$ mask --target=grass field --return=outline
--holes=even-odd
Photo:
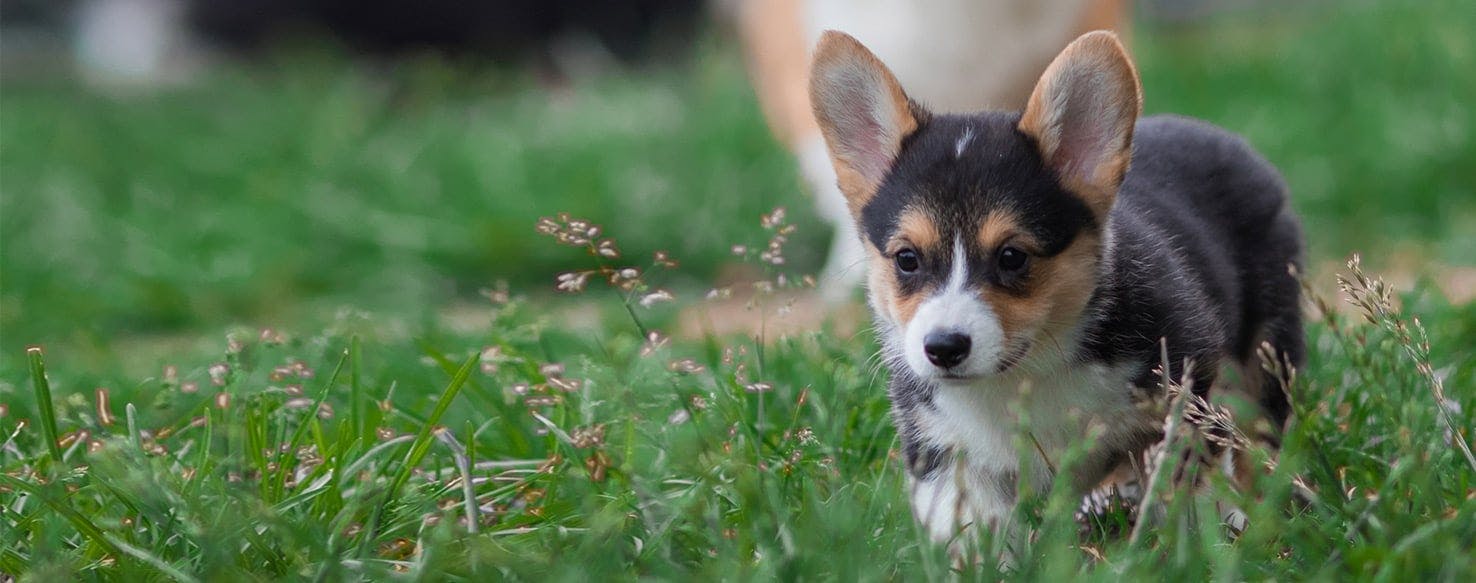
[[[551,95],[518,72],[424,58],[371,67],[336,56],[288,54],[211,71],[198,83],[152,95],[104,98],[52,77],[4,77],[0,106],[0,580],[115,580],[684,578],[945,579],[956,565],[912,525],[871,337],[836,323],[805,333],[702,337],[677,333],[711,288],[751,278],[790,288],[817,268],[828,235],[799,189],[789,156],[770,139],[731,46],[713,39],[687,65],[587,80]],[[1476,262],[1476,12],[1457,0],[1363,2],[1229,16],[1185,30],[1143,25],[1133,34],[1149,111],[1194,114],[1244,134],[1285,172],[1310,236],[1309,361],[1290,390],[1297,415],[1279,459],[1250,495],[1210,477],[1207,494],[1168,489],[1153,495],[1154,526],[1129,536],[1118,513],[1083,533],[1064,488],[1020,505],[1028,541],[1009,541],[1013,563],[966,565],[958,578],[1472,580],[1476,563],[1476,464],[1466,448],[1476,431],[1476,304],[1465,302]],[[537,220],[563,212],[600,224],[621,255],[605,259],[537,232]],[[556,275],[630,265],[642,272],[622,290],[595,273],[582,293],[554,295]],[[1234,501],[1250,515],[1248,529],[1231,539],[1213,511],[1214,499]],[[755,294],[752,318],[784,323],[787,293]],[[783,230],[785,264],[763,263],[754,251]],[[780,206],[793,233],[760,218]],[[679,265],[652,260],[666,250]],[[1343,265],[1357,251],[1362,269]]]

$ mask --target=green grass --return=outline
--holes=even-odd
[[[652,345],[642,329],[671,331],[712,282],[739,273],[793,281],[816,266],[825,234],[798,191],[788,156],[770,141],[737,63],[726,49],[707,47],[694,66],[584,82],[553,98],[514,74],[421,60],[370,73],[331,58],[216,70],[201,85],[150,96],[102,98],[54,81],[6,78],[0,107],[0,572],[25,580],[140,580],[677,578],[946,579],[952,566],[946,552],[917,531],[907,507],[872,338],[825,329],[779,338],[674,338]],[[1476,101],[1475,14],[1454,2],[1340,5],[1338,14],[1295,13],[1271,25],[1247,15],[1189,30],[1140,29],[1135,35],[1150,110],[1195,114],[1244,133],[1285,171],[1307,223],[1314,265],[1336,264],[1357,249],[1374,271],[1417,257],[1414,288],[1392,295],[1346,268],[1351,290],[1312,309],[1309,359],[1291,392],[1297,414],[1277,465],[1246,495],[1211,477],[1201,494],[1173,488],[1156,500],[1160,517],[1139,539],[1080,529],[1064,491],[1024,501],[1017,516],[1033,537],[1014,543],[1012,565],[972,564],[960,578],[1471,580],[1476,571],[1476,469],[1456,443],[1476,435],[1476,304],[1452,305],[1432,282],[1476,248],[1476,137],[1467,105]],[[657,249],[671,250],[681,266],[645,269],[643,283],[675,291],[678,300],[648,307],[597,279],[573,301],[548,298],[556,273],[599,268],[595,258],[535,233],[534,221],[564,211],[600,222],[624,254],[611,265],[641,264]],[[766,242],[758,216],[779,204],[799,228],[786,245],[787,265],[733,268],[729,245]],[[1213,501],[1233,501],[1249,513],[1249,529],[1232,540],[1217,521]],[[512,301],[487,302],[475,290],[506,279]],[[1315,268],[1308,285],[1330,290],[1335,275]],[[760,294],[769,314],[784,300]]]
[[[111,98],[23,79],[7,82],[0,133],[0,168],[5,196],[0,211],[0,282],[0,345],[13,354],[28,343],[110,344],[116,331],[163,334],[240,321],[285,323],[346,304],[412,317],[502,279],[533,289],[545,287],[549,270],[573,255],[535,242],[532,226],[537,217],[564,210],[632,227],[622,241],[632,252],[672,248],[703,278],[712,275],[740,231],[731,217],[754,217],[784,202],[810,217],[789,156],[770,138],[737,60],[721,52],[703,60],[703,68],[590,80],[573,92],[551,95],[508,72],[419,60],[386,71],[348,68],[336,59],[293,60],[214,72],[201,85],[159,95]],[[824,252],[823,228],[807,231],[793,259],[814,266]]]

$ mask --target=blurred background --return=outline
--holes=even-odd
[[[785,251],[793,271],[818,272],[830,240],[791,151],[772,133],[750,79],[739,23],[747,0],[503,1],[351,2],[336,0],[0,0],[0,358],[17,364],[26,344],[65,345],[82,354],[168,343],[236,323],[276,326],[322,321],[345,305],[414,321],[437,318],[500,284],[537,298],[553,294],[553,275],[581,262],[581,252],[554,245],[532,229],[537,217],[565,212],[603,224],[630,258],[666,249],[683,262],[684,287],[701,290],[731,269],[731,245],[762,242],[759,215],[783,205],[798,228]],[[1309,232],[1312,270],[1331,270],[1355,251],[1405,285],[1424,279],[1458,303],[1476,295],[1476,12],[1467,0],[1348,0],[1344,1],[1152,0],[1131,5],[1129,43],[1142,72],[1147,113],[1171,112],[1200,117],[1243,134],[1285,172]]]

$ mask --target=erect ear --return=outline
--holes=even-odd
[[[903,140],[918,128],[920,109],[915,110],[892,73],[868,50],[851,36],[835,31],[826,31],[820,39],[811,68],[810,99],[837,173],[840,188],[853,215],[859,214],[861,208],[874,196],[897,157]]]
[[[1019,125],[1020,130],[1034,138],[1045,163],[1055,171],[1065,187],[1082,196],[1100,217],[1109,211],[1131,160],[1133,128],[1141,109],[1141,92],[1135,68],[1115,35],[1105,31],[1095,31],[1082,36],[1065,48],[1048,67],[1032,93]]]

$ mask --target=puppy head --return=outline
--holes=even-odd
[[[811,74],[811,100],[854,220],[869,252],[869,295],[889,351],[922,379],[957,384],[1003,373],[1022,363],[1068,352],[1071,334],[1097,284],[1108,216],[1131,157],[1132,130],[1141,106],[1136,71],[1113,34],[1091,32],[1070,44],[1044,72],[1024,113],[987,112],[970,115],[933,115],[909,100],[895,78],[878,59],[850,36],[828,31],[820,40]]]

